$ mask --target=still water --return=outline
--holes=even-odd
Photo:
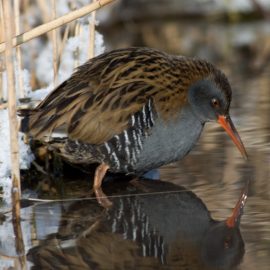
[[[115,179],[106,183],[105,190],[108,195],[114,195],[113,199],[114,207],[110,210],[104,210],[94,200],[87,198],[76,200],[48,202],[34,202],[23,204],[21,225],[23,238],[23,247],[16,240],[10,213],[0,217],[0,230],[7,232],[0,240],[0,269],[19,269],[19,265],[26,262],[29,269],[223,269],[234,269],[231,265],[239,263],[238,269],[252,270],[257,269],[264,270],[269,269],[270,259],[270,213],[269,209],[270,189],[270,70],[269,60],[270,50],[256,49],[257,44],[251,43],[260,38],[260,45],[269,42],[269,30],[264,23],[238,26],[194,26],[169,22],[163,25],[158,35],[154,35],[149,26],[141,27],[142,31],[140,45],[154,46],[175,53],[200,55],[208,58],[222,68],[228,76],[233,88],[233,99],[231,107],[231,116],[246,147],[249,157],[248,161],[243,160],[238,151],[224,131],[216,124],[208,124],[194,150],[183,160],[160,169],[161,179],[165,182],[145,181],[137,181],[129,183]],[[223,221],[230,217],[243,188],[249,180],[249,191],[239,230],[234,238],[233,255],[228,255],[224,252],[210,259],[205,255],[203,245],[206,233],[215,221]],[[75,180],[68,183],[69,197],[76,198],[91,186],[85,181]],[[235,37],[235,33],[242,34],[249,29],[248,35],[252,36],[246,44],[239,45]],[[119,37],[119,42],[109,46],[134,45],[129,41],[122,42]],[[171,42],[162,40],[167,36],[171,36]],[[188,44],[201,45],[191,49]],[[218,235],[213,234],[212,241],[218,239]],[[215,246],[211,252],[216,252],[219,248]],[[121,29],[116,32],[121,36]],[[200,27],[204,29],[201,33]]]

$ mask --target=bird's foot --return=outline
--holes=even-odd
[[[100,205],[107,209],[111,207],[112,207],[113,204],[108,198],[105,194],[100,187],[98,188],[94,188],[94,190],[96,197],[97,200]]]
[[[103,179],[109,167],[107,164],[103,163],[102,163],[96,168],[94,180],[94,184],[93,188],[97,199],[98,203],[105,208],[110,208],[112,205],[112,203],[105,194],[102,190],[101,186],[102,182]]]

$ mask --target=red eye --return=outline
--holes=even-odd
[[[211,103],[214,108],[218,108],[220,105],[219,101],[215,98],[212,98]]]

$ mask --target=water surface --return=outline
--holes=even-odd
[[[233,97],[231,108],[231,116],[247,149],[249,160],[245,161],[224,131],[216,124],[207,124],[199,141],[191,153],[183,160],[160,169],[161,179],[192,191],[206,206],[215,220],[224,220],[229,216],[246,181],[250,181],[249,194],[242,218],[240,227],[245,246],[245,254],[239,269],[251,270],[256,269],[264,270],[269,269],[270,259],[270,213],[269,209],[270,189],[270,72],[269,58],[270,52],[264,45],[269,43],[269,23],[249,23],[236,25],[216,24],[193,24],[177,22],[156,22],[152,25],[140,26],[140,41],[136,43],[126,39],[115,41],[117,37],[111,38],[111,47],[119,47],[123,45],[143,45],[155,47],[178,54],[197,55],[208,58],[226,72],[232,85]],[[20,261],[27,261],[28,268],[37,269],[112,269],[110,262],[114,263],[116,269],[133,269],[134,261],[141,264],[141,269],[175,269],[172,263],[166,266],[166,258],[161,256],[162,245],[166,242],[165,232],[154,230],[155,220],[151,224],[152,228],[145,232],[145,227],[138,224],[146,224],[147,218],[142,216],[136,221],[138,233],[151,235],[155,245],[161,248],[138,253],[138,246],[123,221],[121,225],[127,229],[111,230],[110,235],[103,219],[106,214],[93,200],[76,200],[63,202],[35,203],[21,209],[24,254],[19,254],[16,250],[16,240],[10,213],[1,216],[0,225],[1,234],[0,245],[0,269],[19,269]],[[67,183],[70,197],[75,198],[89,188],[87,181],[80,181],[74,177],[74,182]],[[158,198],[160,212],[155,213],[157,217],[162,217],[169,197],[176,194],[165,194]],[[111,224],[121,224],[121,218],[128,218],[131,210],[124,212],[124,206],[119,206],[119,216],[114,216],[115,221],[110,220]],[[106,187],[108,195],[112,192],[128,194],[129,190],[122,187],[115,191],[109,182]],[[173,254],[177,260],[188,255],[177,253]],[[123,36],[124,30],[117,28],[113,32]],[[175,216],[179,214],[171,203],[169,211],[175,211]],[[41,255],[38,262],[33,259],[39,251]],[[99,261],[103,263],[101,268],[94,262]],[[43,266],[33,267],[33,261]],[[125,204],[125,198],[116,199]],[[172,219],[168,221],[168,226],[176,220]],[[69,266],[64,267],[65,262],[69,262]],[[54,268],[50,268],[50,263],[54,263]],[[100,230],[100,217],[103,223]],[[110,40],[108,32],[105,39]],[[258,42],[263,49],[258,49]],[[95,256],[94,261],[88,258]],[[133,35],[132,29],[128,35]],[[160,29],[159,34],[154,31]],[[121,261],[121,266],[117,265]]]

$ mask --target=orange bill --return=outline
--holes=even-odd
[[[247,197],[248,192],[248,188],[249,182],[246,182],[246,184],[237,203],[232,212],[232,214],[226,221],[226,225],[231,228],[234,228],[235,226],[239,226],[241,217],[243,213],[243,209],[245,205]]]
[[[241,153],[244,158],[247,159],[247,154],[245,148],[237,131],[230,117],[229,116],[219,115],[218,118],[218,122],[225,130],[231,138]]]

